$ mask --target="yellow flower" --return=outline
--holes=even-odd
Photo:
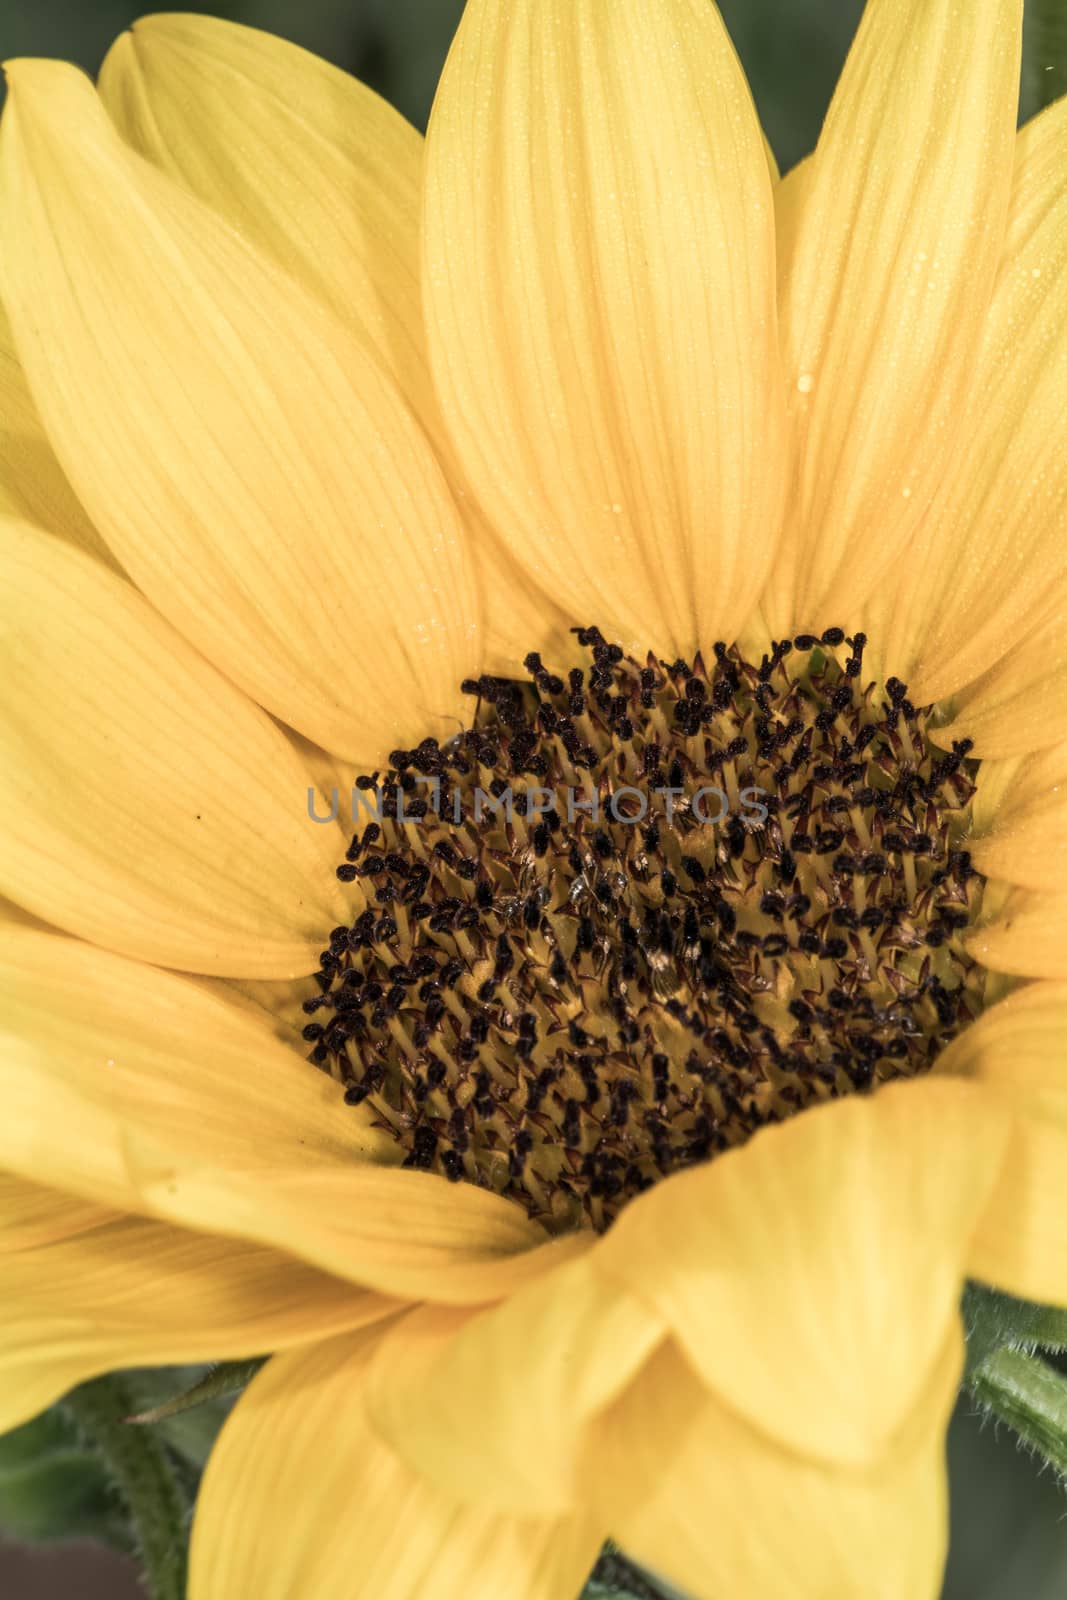
[[[1066,1304],[1067,539],[1067,103],[1015,134],[1022,0],[871,0],[814,157],[779,182],[734,53],[707,0],[470,0],[423,142],[369,91],[287,44],[207,18],[154,17],[117,41],[95,89],[64,64],[12,63],[2,137],[4,673],[4,1048],[0,1063],[0,1426],[14,1426],[92,1372],[275,1352],[235,1409],[209,1465],[192,1541],[191,1600],[490,1595],[570,1600],[607,1534],[697,1596],[933,1596],[946,1540],[942,1435],[961,1369],[960,1289],[967,1274],[1036,1300]],[[698,833],[688,810],[652,838],[616,817],[602,848],[590,815],[458,829],[451,861],[414,822],[349,837],[304,815],[304,792],[383,770],[391,752],[470,727],[469,678],[482,695],[477,735],[408,753],[409,776],[467,752],[468,778],[571,776],[657,779],[772,780],[786,797],[760,826]],[[503,689],[527,655],[546,710],[532,733]]]

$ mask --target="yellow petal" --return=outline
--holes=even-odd
[[[862,1472],[835,1472],[775,1447],[703,1391],[678,1353],[669,1346],[659,1353],[600,1425],[596,1450],[590,1450],[589,1477],[622,1548],[698,1600],[767,1600],[774,1595],[798,1600],[933,1600],[939,1592],[947,1538],[947,1501],[943,1438],[962,1367],[962,1340],[956,1318],[907,1438],[891,1455]],[[791,1350],[783,1341],[778,1361],[788,1369]]]
[[[789,171],[776,185],[774,191],[777,262],[783,280],[790,269],[796,247],[796,234],[801,222],[813,165],[813,156],[808,156]]]
[[[0,1433],[30,1418],[77,1383],[100,1372],[130,1366],[196,1362],[256,1356],[365,1325],[394,1313],[397,1305],[265,1248],[239,1241],[210,1237],[142,1218],[119,1217],[84,1233],[0,1257],[0,1297],[5,1309],[0,1322]]]
[[[11,1173],[0,1172],[0,1255],[36,1248],[79,1235],[116,1220],[116,1213],[92,1202],[48,1188]]]
[[[1001,758],[1029,754],[1067,738],[1067,592],[1060,592],[1019,642],[1009,641],[1008,654],[956,697],[956,720],[944,730],[944,739],[971,738],[976,756]]]
[[[317,302],[204,205],[129,150],[112,127],[86,78],[60,63],[25,61],[10,65],[0,162],[5,230],[5,293],[19,351],[58,457],[83,503],[127,571],[170,621],[244,689],[310,738],[342,755],[374,764],[395,745],[448,729],[472,652],[473,590],[457,514],[430,448],[380,364]]]
[[[810,167],[781,291],[785,375],[799,441],[795,537],[798,587],[795,616],[807,627],[819,619],[846,624],[917,528],[952,450],[1003,240],[1011,183],[1019,77],[1022,0],[989,0],[960,7],[951,0],[869,0]]]
[[[921,536],[902,564],[888,648],[919,704],[943,698],[968,684],[1028,635],[1054,588],[1064,589],[1067,578],[1067,452],[1052,447],[1067,413],[1067,102],[1059,102],[1019,133],[1007,238],[949,473],[928,515]]]
[[[586,1248],[587,1238],[579,1233],[548,1241],[517,1205],[468,1183],[451,1184],[438,1175],[367,1162],[324,1168],[309,1161],[289,1170],[273,1169],[267,1174],[187,1168],[145,1190],[147,1205],[166,1214],[211,1225],[282,1246],[330,1271],[393,1295],[457,1306],[498,1300]]]
[[[363,1409],[368,1337],[356,1334],[272,1359],[242,1396],[211,1455],[193,1526],[189,1600],[227,1600],[246,1595],[262,1600],[292,1600],[296,1595],[322,1600],[349,1600],[356,1593],[380,1600],[452,1600],[468,1595],[493,1600],[569,1600],[580,1591],[607,1531],[586,1519],[524,1520],[458,1504],[413,1475],[373,1433]]]
[[[1011,1143],[1000,1182],[971,1244],[968,1265],[969,1276],[1027,1300],[1067,1307],[1067,1249],[1064,1237],[1064,1172],[1067,1161],[1067,1118],[1061,1115],[1058,1124],[1047,1118],[1030,1117],[1018,1129]]]
[[[24,518],[62,536],[114,567],[116,563],[74,494],[54,454],[38,414],[16,352],[8,318],[0,304],[0,514]]]
[[[246,980],[203,977],[195,979],[201,988],[250,1013],[262,1026],[268,1027],[275,1038],[306,1056],[307,1046],[302,1038],[302,1029],[307,1023],[307,1015],[301,1007],[308,997],[309,985],[306,977],[289,980]]]
[[[1067,1168],[1067,983],[1030,984],[1001,1000],[953,1042],[939,1062],[939,1070],[973,1079],[998,1102],[1015,1127],[1000,1176],[972,1242],[968,1264],[971,1275],[1035,1302],[1067,1305],[1067,1231],[1064,1227],[1064,1173]]]
[[[763,1131],[741,1149],[657,1186],[627,1208],[597,1249],[593,1264],[662,1313],[695,1369],[722,1402],[792,1450],[824,1461],[859,1465],[874,1462],[917,1400],[956,1313],[969,1235],[993,1185],[1007,1132],[984,1098],[967,1084],[926,1081],[883,1088],[870,1099],[851,1098]]]
[[[983,763],[979,775],[979,795],[985,790],[987,770],[993,768],[994,782],[1000,766],[1011,768],[1009,780],[983,835],[968,843],[976,866],[988,877],[995,877],[1036,890],[1067,892],[1067,741],[1016,763]]]
[[[588,1260],[578,1258],[541,1277],[499,1304],[476,1315],[435,1306],[416,1309],[381,1342],[370,1369],[367,1404],[376,1432],[409,1467],[455,1498],[517,1515],[551,1516],[574,1510],[582,1501],[581,1447],[589,1422],[621,1392],[663,1337],[663,1321],[633,1297],[591,1274]]]
[[[580,655],[572,629],[579,625],[548,589],[542,587],[516,560],[513,551],[494,533],[469,498],[464,507],[476,557],[484,620],[483,671],[512,678],[523,676],[522,662],[533,649],[542,655],[546,665],[557,671],[579,663]]]
[[[344,849],[339,828],[316,826],[307,818],[307,772],[270,721],[159,618],[130,585],[69,545],[22,524],[0,519],[0,541],[8,599],[3,673],[0,677],[0,793],[5,826],[0,851],[0,886],[6,894],[55,925],[144,960],[209,973],[279,977],[312,972],[331,929],[349,916],[334,872]]]
[[[424,288],[430,356],[447,423],[471,488],[515,557],[578,621],[595,621],[625,644],[675,652],[736,634],[767,570],[776,543],[785,458],[774,289],[773,197],[760,128],[743,75],[713,4],[700,0],[470,0],[442,78],[427,139]]]
[[[56,932],[53,927],[6,898],[0,897],[0,926],[7,928],[15,927],[46,932]]]
[[[463,1303],[493,1300],[586,1246],[582,1236],[550,1242],[519,1208],[490,1192],[433,1175],[374,1164],[379,1152],[395,1160],[395,1143],[344,1102],[341,1086],[276,1039],[267,1019],[209,993],[202,985],[54,935],[7,927],[0,930],[0,971],[5,1029],[0,1038],[0,1166],[107,1205],[278,1245],[331,1271],[391,1293]]]
[[[767,647],[767,639],[793,632],[797,598],[800,584],[799,570],[804,556],[803,544],[795,528],[788,529],[787,534],[782,540],[762,597],[760,612],[753,617],[746,641],[748,647],[755,655]],[[785,304],[786,288],[785,279],[791,264],[808,189],[813,158],[809,155],[774,186],[777,270],[779,304]]]
[[[977,790],[972,803],[972,820],[976,841],[995,827],[1002,810],[1015,802],[1019,796],[1014,783],[1026,758],[1017,756],[1005,759],[983,760],[976,778]]]
[[[970,953],[985,966],[997,972],[1028,978],[1067,978],[1067,892],[1053,893],[1021,889],[1012,893],[998,909],[995,919],[969,935],[967,942]]]

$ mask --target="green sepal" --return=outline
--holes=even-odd
[[[1067,1349],[1067,1311],[1021,1300],[973,1281],[965,1287],[961,1309],[967,1344],[966,1370],[969,1375],[978,1369],[1000,1348],[1030,1350],[1038,1349],[1057,1354]]]
[[[182,1414],[202,1407],[212,1400],[225,1400],[248,1386],[266,1360],[261,1354],[246,1362],[221,1362],[209,1368],[203,1376],[175,1395],[172,1388],[166,1400],[156,1400],[126,1420],[143,1426],[148,1422],[171,1422]]]
[[[1042,1356],[1046,1353],[1054,1359],[1067,1349],[1067,1311],[1027,1302],[977,1283],[966,1285],[961,1308],[967,1343],[964,1386],[984,1410],[1013,1429],[1022,1442],[1051,1466],[1058,1475],[1067,1477],[1067,1378]]]
[[[971,1282],[965,1286],[961,1309],[966,1339],[966,1373],[968,1377],[1002,1347],[1017,1348],[1033,1344],[1032,1329],[1041,1308],[980,1284]]]
[[[1054,1307],[1034,1307],[1035,1314],[1030,1325],[1030,1339],[1034,1345],[1045,1351],[1058,1354],[1067,1351],[1067,1310]]]
[[[1067,1480],[1067,1378],[1040,1357],[1005,1346],[994,1352],[969,1378],[968,1387],[973,1397],[1013,1429],[1021,1441],[1048,1463],[1062,1480]]]

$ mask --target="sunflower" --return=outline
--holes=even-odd
[[[711,0],[469,0],[423,140],[368,89],[278,39],[204,17],[154,16],[117,41],[96,85],[60,62],[13,62],[2,131],[4,770],[0,1426],[15,1426],[87,1376],[114,1368],[272,1354],[228,1419],[208,1467],[192,1536],[191,1600],[490,1595],[571,1600],[607,1535],[695,1596],[933,1596],[945,1551],[944,1427],[961,1375],[960,1289],[968,1275],[1029,1299],[1066,1304],[1067,454],[1054,448],[1067,408],[1067,102],[1016,132],[1022,0],[870,0],[814,156],[780,181],[731,46]]]

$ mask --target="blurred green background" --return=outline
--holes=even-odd
[[[1006,1430],[983,1426],[962,1403],[951,1431],[952,1549],[943,1600],[1061,1600],[1067,1593],[1067,1497],[1048,1472],[1041,1475]],[[462,0],[223,0],[205,10],[272,31],[321,54],[370,83],[424,128],[440,66],[462,9]],[[721,9],[746,67],[766,130],[784,170],[810,151],[862,8],[862,0],[720,0]],[[123,0],[0,0],[0,58],[36,54],[71,59],[95,73],[112,39],[143,11]],[[135,1593],[129,1574],[94,1566],[91,1577],[83,1553],[49,1561],[32,1570],[22,1557],[0,1551],[0,1592],[22,1600],[74,1594],[108,1600]],[[1028,20],[1022,115],[1067,91],[1067,0],[1033,0]]]

